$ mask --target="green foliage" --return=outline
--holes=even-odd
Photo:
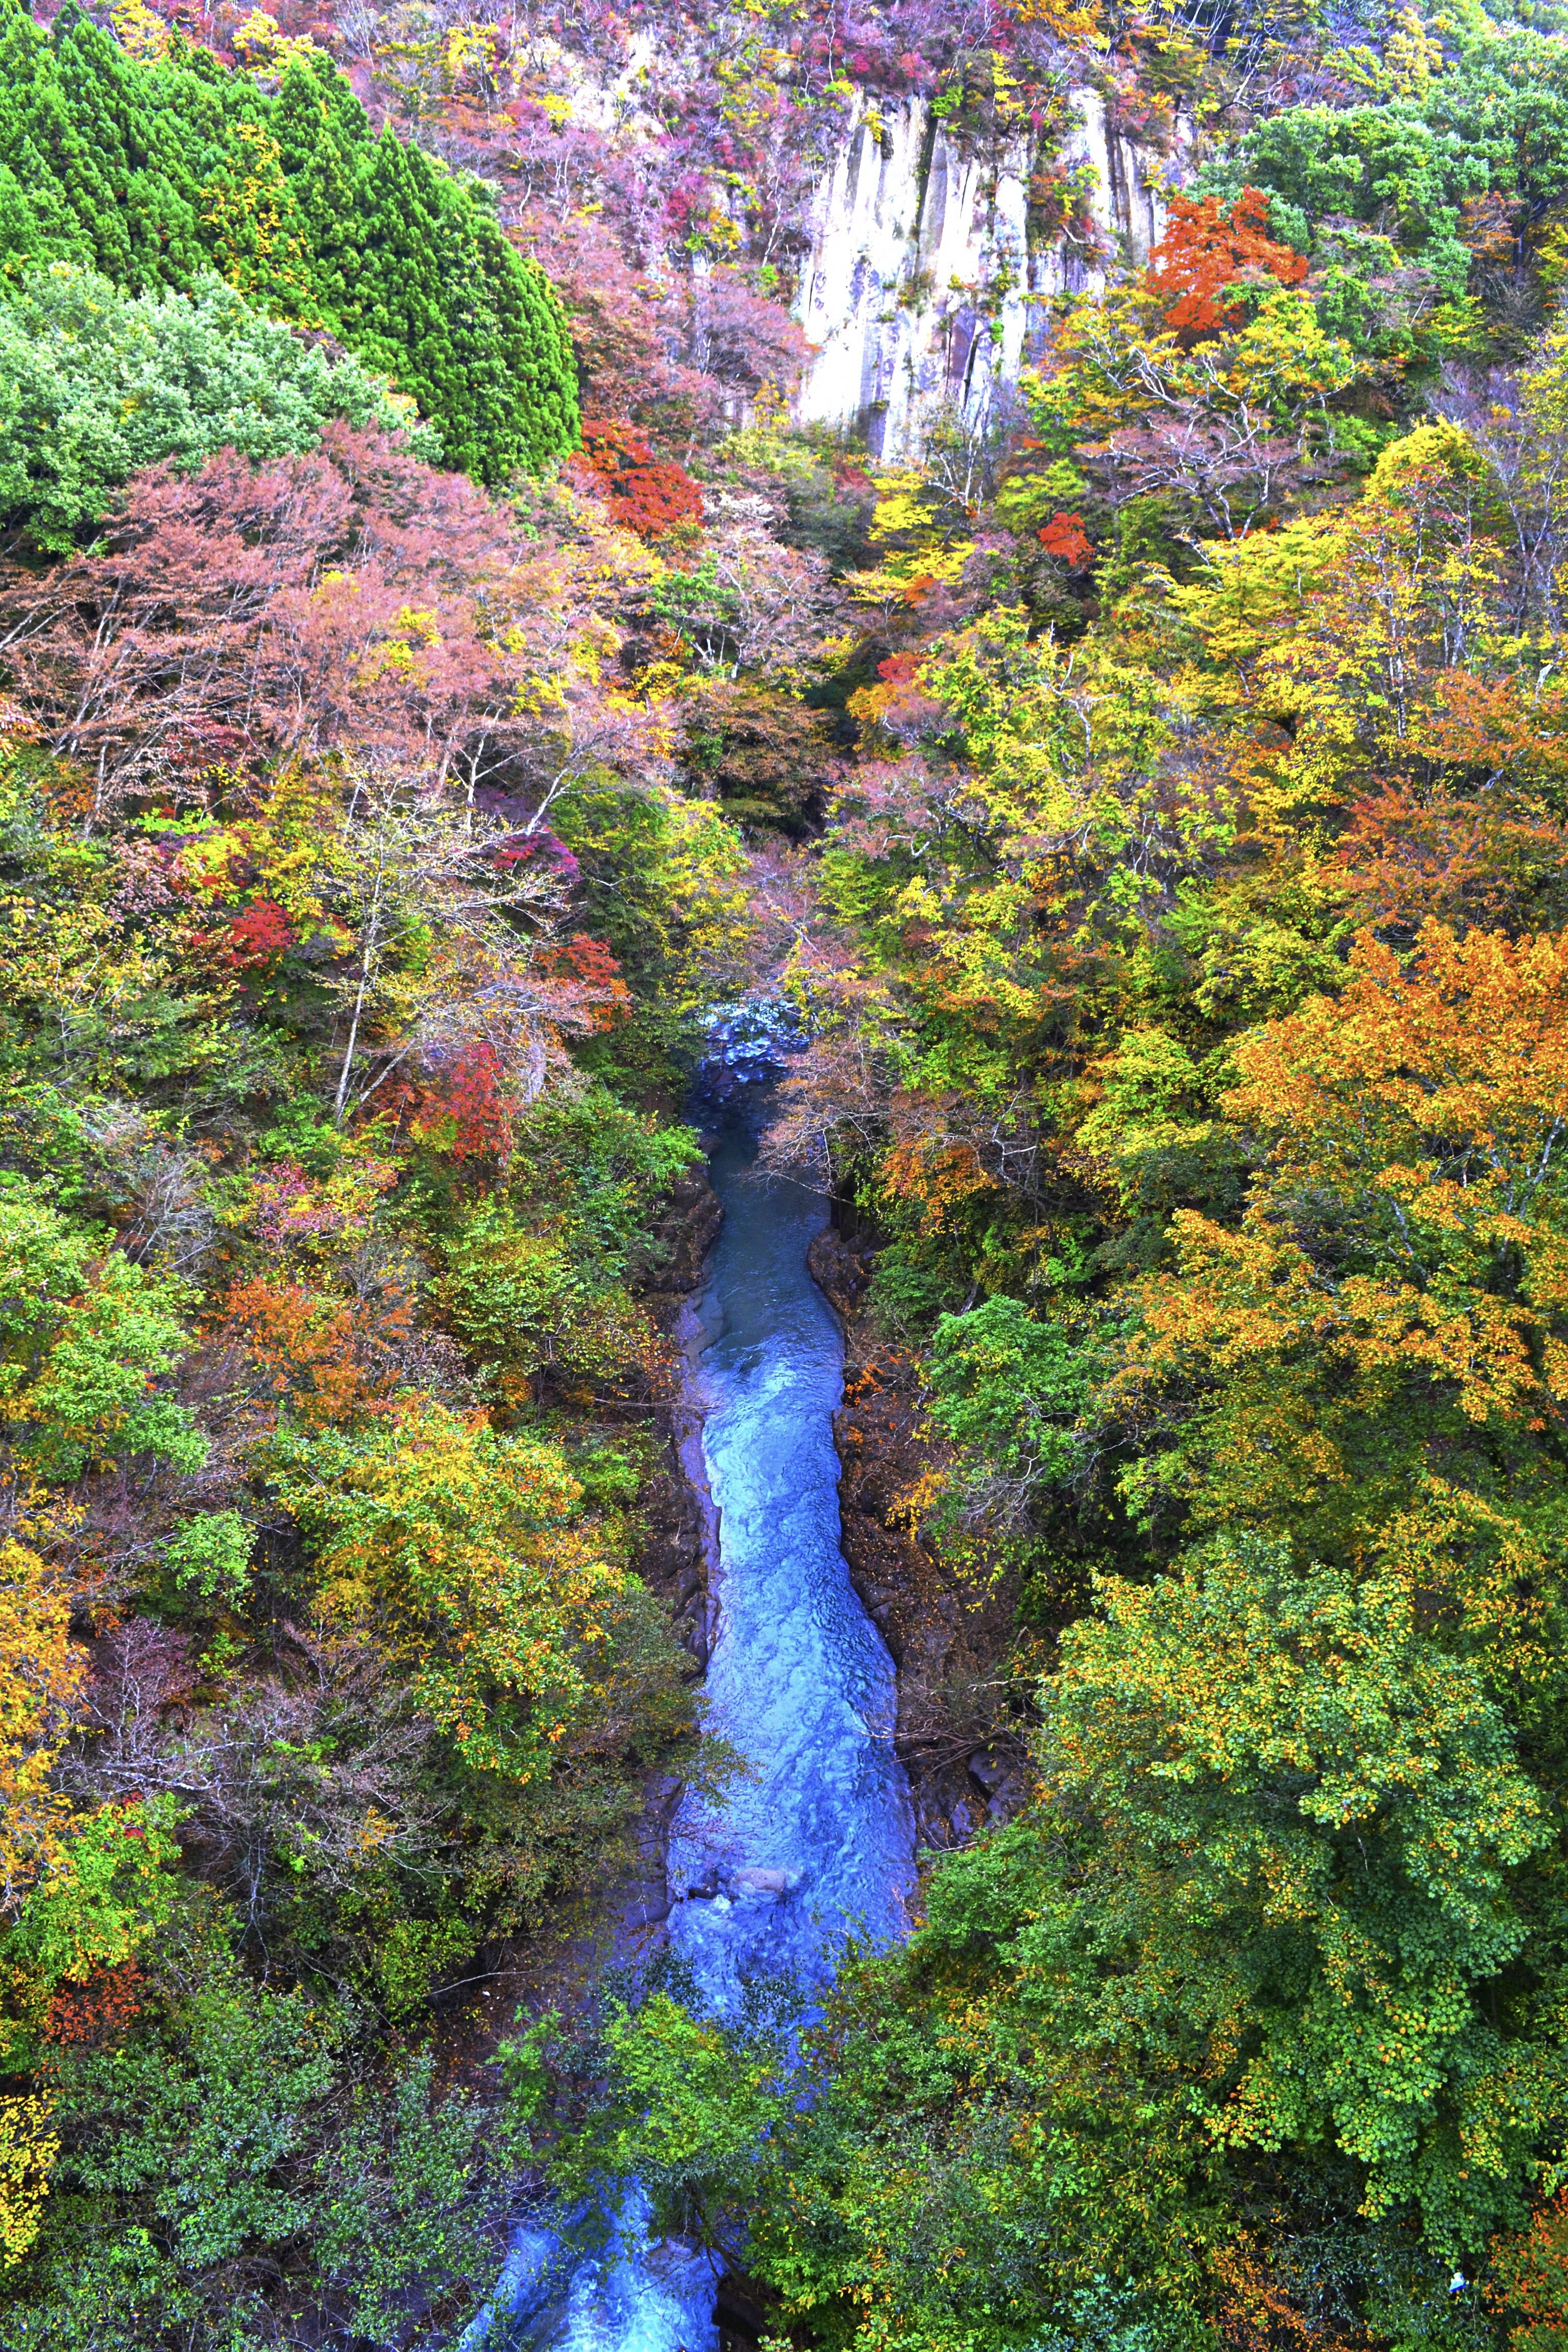
[[[448,459],[489,483],[541,465],[572,446],[576,439],[575,387],[565,324],[537,267],[517,257],[485,208],[485,199],[443,175],[421,149],[402,142],[389,126],[361,161],[353,187],[359,245],[342,318],[350,340],[373,363],[386,367],[440,431]]]
[[[344,1622],[368,1625],[409,1667],[411,1696],[473,1767],[527,1781],[542,1774],[587,1686],[579,1654],[605,1636],[600,1611],[623,1590],[623,1571],[576,1523],[579,1494],[558,1447],[534,1438],[503,1434],[424,1399],[394,1422],[377,1422],[360,1431],[279,1432],[270,1449],[269,1472],[275,1492],[321,1555],[325,1605]]]
[[[1530,1932],[1510,1879],[1552,1837],[1539,1794],[1517,1767],[1508,1726],[1474,1663],[1447,1654],[1425,1636],[1408,1584],[1293,1566],[1282,1548],[1221,1544],[1159,1586],[1107,1585],[1103,1618],[1070,1629],[1043,1707],[1042,1772],[1061,1822],[1080,1803],[1089,1822],[1050,1911],[1020,1937],[1019,1952],[1048,1974],[1060,1967],[1075,1988],[1080,2047],[1184,2053],[1209,2080],[1208,2128],[1221,2145],[1340,2149],[1363,2168],[1363,2210],[1372,2215],[1416,2204],[1437,2258],[1459,2257],[1512,2207],[1530,2133],[1560,2095],[1541,2053],[1510,2047],[1485,1989],[1506,1972]]]
[[[433,2096],[434,2059],[426,2053],[415,2057],[384,2092],[359,2085],[347,2123],[314,2168],[322,2189],[311,2237],[314,2260],[343,2297],[353,2332],[376,2345],[401,2342],[411,2297],[435,2291],[448,2299],[457,2282],[489,2285],[499,2254],[497,2221],[504,2211],[510,2166],[520,2153],[515,2134],[493,2105],[457,2091]]]
[[[230,1958],[221,1926],[195,1898],[169,1936],[166,1961],[147,1979],[131,2034],[113,2048],[68,2047],[53,2063],[54,2124],[65,2142],[45,2231],[0,2311],[0,2343],[7,2352],[81,2351],[108,2343],[234,2352],[265,2339],[269,2319],[258,2280],[286,2273],[292,2313],[311,2329],[333,2310],[363,2343],[402,2345],[411,2300],[471,2309],[500,2256],[500,2227],[510,2192],[505,2125],[462,2093],[434,2097],[429,2055],[406,2061],[383,2084],[344,2073],[349,2018],[299,1991],[258,1986]]]
[[[454,1328],[478,1362],[514,1376],[550,1368],[578,1376],[614,1377],[617,1370],[647,1361],[653,1345],[652,1331],[624,1286],[597,1266],[577,1235],[531,1231],[499,1202],[482,1202],[455,1224],[447,1246],[440,1296]]]
[[[786,2017],[778,1989],[746,1994],[741,2017],[730,2027],[697,2018],[668,1990],[656,1990],[634,2011],[615,2000],[599,2033],[585,2049],[561,2036],[561,2019],[552,2012],[500,2051],[510,2112],[521,2127],[543,2114],[561,2063],[592,2066],[607,2095],[595,2096],[552,2147],[552,2171],[567,2194],[579,2196],[605,2179],[638,2179],[665,2223],[690,2230],[700,2241],[723,2247],[726,2214],[754,2200],[760,2172],[779,2194],[787,2193],[779,2168],[779,2138],[796,2096]]]
[[[197,1514],[184,1523],[168,1543],[164,1559],[178,1586],[194,1585],[204,1598],[220,1597],[235,1603],[244,1599],[250,1582],[250,1565],[256,1529],[234,1510]]]
[[[596,776],[566,793],[552,810],[552,822],[580,864],[588,906],[635,994],[631,1017],[578,1049],[584,1066],[634,1099],[679,1100],[700,1041],[701,1008],[723,997],[742,953],[749,921],[742,880],[747,866],[739,835],[719,809],[666,790],[627,792]]]
[[[152,1274],[116,1253],[103,1254],[103,1236],[65,1220],[40,1188],[14,1179],[0,1192],[0,1336],[6,1350],[0,1365],[0,1410],[18,1430],[19,1451],[37,1474],[49,1479],[74,1479],[89,1465],[146,1454],[186,1472],[199,1469],[208,1449],[187,1408],[153,1386],[179,1362],[189,1342],[179,1311],[188,1304],[188,1288],[174,1276]]]
[[[1247,184],[1271,191],[1273,230],[1328,264],[1322,315],[1375,349],[1378,329],[1345,274],[1364,282],[1374,240],[1346,238],[1344,221],[1366,223],[1426,268],[1448,304],[1459,307],[1471,279],[1473,241],[1461,236],[1461,210],[1468,200],[1488,199],[1496,223],[1513,215],[1517,257],[1553,268],[1551,239],[1568,193],[1568,78],[1561,39],[1552,33],[1480,21],[1459,33],[1457,55],[1380,102],[1339,109],[1320,105],[1283,109],[1258,124],[1200,174],[1201,190],[1232,195]]]
[[[167,290],[197,295],[213,269],[261,311],[333,331],[419,407],[452,462],[489,483],[540,467],[576,444],[575,378],[563,316],[541,272],[507,245],[485,199],[389,131],[373,142],[363,109],[323,54],[291,59],[277,97],[174,39],[164,57],[135,61],[70,4],[44,36],[15,0],[6,0],[0,29],[0,200],[7,210],[7,274],[17,278],[45,260],[89,268],[132,295]],[[69,406],[72,448],[55,460],[60,488],[44,524],[58,545],[74,501],[112,479],[116,451],[88,427],[88,403]],[[295,447],[332,373],[290,357],[270,415],[273,446]],[[199,323],[154,371],[178,386],[199,366],[210,379],[213,361],[191,346]],[[344,381],[330,397],[374,415],[377,398],[363,376]],[[238,352],[230,377],[230,405],[256,406],[254,376]],[[197,415],[215,406],[218,386],[198,387]],[[254,369],[269,347],[250,329]],[[212,314],[219,333],[241,313]],[[241,446],[263,435],[258,419]],[[166,313],[165,338],[182,315]]]
[[[723,2023],[701,2020],[671,1993],[656,1992],[631,2016],[616,2011],[587,2045],[551,2041],[550,2020],[507,2053],[518,2112],[544,2107],[552,2121],[547,2159],[563,2191],[577,2197],[612,2168],[635,2170],[653,2202],[655,2221],[737,2257],[743,2226],[746,2271],[775,2294],[782,2322],[830,2347],[999,2347],[1073,2337],[1073,2317],[1114,2312],[1127,2343],[1198,2348],[1206,2339],[1195,2301],[1198,2249],[1184,2236],[1181,2194],[1199,2146],[1168,2096],[1132,2101],[1120,2069],[1101,2064],[1092,2083],[1061,2064],[1040,2038],[1054,2006],[1050,1982],[1013,1966],[1007,1946],[1040,1890],[1029,1848],[1012,1832],[997,1847],[952,1861],[938,1882],[948,1900],[906,1950],[876,1959],[847,1953],[824,2021],[797,2039],[787,2030],[787,2002],[753,1992],[742,2014]]]
[[[1409,1587],[1293,1567],[1283,1549],[1222,1545],[1158,1586],[1106,1585],[1102,1614],[1071,1629],[1042,1695],[1038,1802],[1020,1822],[942,1863],[929,1883],[927,1918],[905,1953],[850,1966],[792,2077],[778,2030],[701,2023],[667,1996],[612,2016],[593,2060],[594,2103],[571,2106],[574,2060],[539,2033],[512,2058],[519,2106],[578,2117],[552,2155],[565,2186],[614,2168],[648,2181],[662,2220],[724,2240],[745,2214],[749,2269],[833,2343],[1070,2341],[1085,2312],[1116,2313],[1116,2342],[1205,2343],[1207,2264],[1223,2248],[1225,2184],[1244,2179],[1249,2149],[1289,2156],[1323,2184],[1349,2164],[1361,2214],[1328,2259],[1354,2274],[1382,2273],[1385,2301],[1434,2291],[1495,2225],[1519,2213],[1529,2140],[1563,2097],[1556,2061],[1490,1996],[1531,1932],[1517,1874],[1549,1838],[1541,1796],[1517,1767],[1506,1723],[1474,1667],[1426,1639]],[[1377,2218],[1424,2215],[1426,2249],[1399,2284]]]
[[[1306,252],[1313,249],[1315,224],[1327,215],[1379,224],[1392,217],[1402,247],[1426,264],[1442,291],[1452,299],[1465,291],[1470,257],[1457,235],[1462,197],[1487,185],[1486,166],[1471,137],[1430,124],[1413,102],[1332,110],[1325,107],[1292,108],[1257,126],[1201,184],[1203,193],[1231,194],[1250,184],[1271,192],[1270,227]]]
[[[0,19],[0,489],[30,551],[6,572],[0,1079],[0,1347],[8,1491],[26,1521],[1,1591],[5,2035],[26,2096],[0,2103],[1,2348],[451,2343],[493,2272],[523,2148],[574,2204],[635,2174],[666,2231],[713,2247],[770,2292],[769,2334],[834,2352],[1546,2349],[1563,2332],[1564,1591],[1568,1275],[1561,1124],[1568,1046],[1563,335],[1538,331],[1568,265],[1563,43],[1405,9],[1350,47],[1296,16],[1198,43],[1147,26],[1114,34],[1119,104],[1200,90],[1206,190],[1162,255],[1058,307],[1016,441],[949,415],[894,472],[756,402],[756,423],[691,462],[780,520],[702,527],[671,571],[548,466],[577,429],[560,314],[481,184],[370,122],[342,73],[297,37],[258,80],[119,11],[138,58],[68,5],[46,35],[6,0]],[[669,1349],[654,1325],[699,1146],[672,1121],[714,1002],[783,987],[811,1035],[774,1099],[779,1154],[826,1161],[875,1262],[844,1434],[890,1433],[870,1540],[909,1549],[905,1728],[925,1820],[1005,1755],[991,1825],[929,1863],[908,1946],[843,1953],[827,1995],[752,1986],[718,2020],[673,1967],[526,2031],[502,2055],[513,2106],[436,2087],[488,2046],[478,1988],[512,1941],[579,1931],[644,1853],[647,1791],[722,1778],[667,1609],[636,1576],[644,1538],[665,1533]],[[416,402],[453,464],[515,488],[511,511],[390,453],[272,471],[319,500],[215,521],[208,572],[164,541],[49,570],[150,461],[347,446],[326,421],[391,425]],[[483,88],[459,152],[585,152],[499,104],[496,44],[457,24],[418,68]],[[1083,35],[1047,15],[1008,26],[990,81]],[[816,646],[805,546],[843,575],[834,642]],[[1030,215],[1088,225],[1042,146]],[[1442,421],[1418,408],[1446,354],[1522,370],[1444,383]],[[253,626],[232,618],[270,563],[289,576]],[[1246,112],[1306,75],[1321,103]],[[1017,1654],[986,1649],[1016,1592]],[[797,843],[748,856],[738,822]]]
[[[412,446],[432,461],[440,455],[438,438],[353,359],[331,362],[320,349],[307,349],[285,326],[261,316],[219,278],[197,279],[193,291],[127,295],[97,274],[59,263],[26,277],[0,311],[0,514],[38,548],[68,552],[81,524],[100,520],[130,475],[167,457],[192,468],[226,446],[258,460],[310,447],[330,416],[407,432]]]
[[[0,1939],[0,1993],[6,2014],[0,2023],[0,2052],[8,2071],[20,2071],[37,2057],[37,2040],[50,1998],[60,1987],[88,1979],[99,1969],[118,1968],[130,1959],[170,1920],[180,1904],[179,1848],[174,1832],[180,1811],[169,1796],[109,1806],[73,1820],[48,1868],[39,1876]]]
[[[1039,1491],[1068,1478],[1082,1464],[1082,1444],[1078,1427],[1095,1379],[1093,1359],[1058,1323],[1037,1318],[1017,1299],[1001,1294],[961,1315],[942,1315],[937,1321],[929,1353],[932,1423],[963,1456],[959,1517],[1004,1542],[1026,1538],[1030,1513]]]

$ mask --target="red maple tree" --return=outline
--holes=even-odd
[[[237,969],[247,969],[267,964],[295,943],[295,932],[284,909],[271,900],[253,900],[229,924],[226,937],[228,961]]]
[[[1038,530],[1037,537],[1047,552],[1073,569],[1080,569],[1093,562],[1095,551],[1085,530],[1080,514],[1061,512],[1055,515]]]
[[[659,537],[682,522],[701,520],[702,499],[699,486],[680,465],[656,457],[648,444],[627,423],[591,418],[583,422],[582,462],[605,494],[614,520],[647,540]]]

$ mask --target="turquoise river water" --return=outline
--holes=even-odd
[[[807,1247],[826,1219],[819,1195],[758,1172],[751,1124],[735,1122],[722,1134],[710,1171],[725,1218],[697,1309],[689,1375],[703,1414],[703,1456],[719,1521],[718,1629],[706,1677],[713,1725],[751,1767],[716,1818],[688,1801],[675,1818],[669,1847],[669,1942],[716,2013],[731,2008],[746,1976],[791,1973],[805,1987],[821,1978],[846,1930],[886,1941],[904,1934],[914,1882],[914,1829],[907,1789],[890,1741],[896,1697],[892,1661],[853,1589],[842,1550],[832,1417],[843,1390],[843,1340],[837,1319],[808,1272]],[[565,2352],[715,2352],[715,2278],[707,2259],[677,2242],[648,2242],[641,2195],[632,2183],[621,2194],[618,2238],[607,2254],[572,2262],[549,2234],[523,2230],[515,2237],[489,2320],[489,2342]]]

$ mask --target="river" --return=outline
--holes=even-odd
[[[757,1171],[755,1117],[732,1118],[721,1134],[710,1167],[725,1219],[695,1311],[688,1362],[694,1394],[704,1413],[702,1449],[719,1525],[718,1627],[706,1677],[713,1725],[750,1767],[717,1818],[685,1804],[672,1825],[668,1938],[715,2012],[729,2010],[745,1976],[791,1972],[805,1985],[821,1978],[846,1931],[886,1941],[905,1934],[915,1882],[913,1815],[890,1738],[897,1698],[892,1661],[855,1592],[841,1549],[833,1414],[843,1391],[843,1337],[836,1317],[808,1272],[807,1251],[827,1213],[819,1195]],[[606,2258],[582,2261],[542,2309],[543,2277],[559,2250],[542,2234],[519,2234],[500,2297],[516,2312],[510,2343],[574,2352],[715,2352],[715,2280],[706,2260],[679,2243],[647,2244],[636,2189],[626,2195],[621,2244]]]

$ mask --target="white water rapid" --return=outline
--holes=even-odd
[[[904,1778],[890,1744],[896,1700],[893,1664],[854,1591],[841,1549],[833,1413],[842,1391],[843,1349],[838,1322],[807,1271],[806,1250],[826,1218],[820,1197],[755,1172],[753,1135],[739,1123],[722,1137],[711,1170],[726,1218],[695,1317],[693,1381],[704,1417],[702,1451],[720,1527],[719,1625],[707,1675],[713,1727],[746,1759],[750,1770],[716,1820],[688,1801],[677,1817],[669,1848],[670,1943],[715,2012],[729,2009],[745,1976],[793,1973],[805,1988],[821,1979],[847,1930],[885,1942],[906,1933],[914,1880],[914,1824]],[[542,2232],[519,2232],[494,2306],[514,2315],[502,2333],[470,2330],[466,2341],[582,2352],[715,2352],[715,2277],[706,2260],[676,2242],[647,2243],[643,2203],[634,2188],[624,2197],[619,2241],[610,2252],[563,2272],[559,2243]]]

